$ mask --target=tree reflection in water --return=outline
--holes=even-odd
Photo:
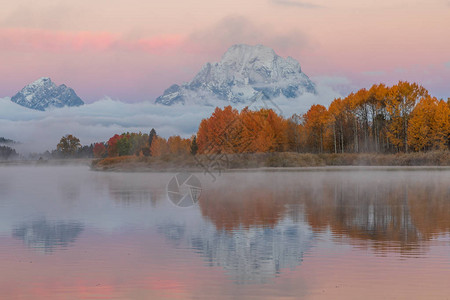
[[[349,237],[352,243],[369,246],[378,251],[399,251],[413,254],[426,245],[426,241],[438,234],[450,232],[450,189],[446,178],[429,179],[419,176],[411,178],[403,176],[401,172],[377,172],[369,177],[362,173],[344,173],[337,177],[332,172],[319,175],[291,174],[272,175],[270,183],[256,180],[245,185],[238,182],[246,182],[238,177],[231,179],[224,185],[217,185],[205,190],[200,200],[200,207],[203,215],[214,223],[217,229],[233,232],[235,228],[249,229],[253,226],[264,226],[272,228],[279,222],[287,217],[296,222],[306,221],[314,232],[320,232],[329,229],[335,238]]]

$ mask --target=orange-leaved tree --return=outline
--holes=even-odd
[[[200,153],[232,153],[237,152],[239,143],[241,126],[238,111],[230,106],[228,106],[222,109],[217,107],[212,115],[208,119],[204,119],[201,121],[197,135],[197,139],[198,149]]]
[[[328,122],[328,112],[326,108],[322,105],[312,105],[308,112],[303,116],[304,122],[304,128],[306,132],[307,140],[307,146],[310,150],[314,150],[320,153],[322,153],[324,149],[324,141],[325,133],[327,126]]]
[[[178,136],[173,136],[169,137],[167,143],[170,154],[179,155],[184,155],[189,154],[190,150],[191,140],[189,139],[184,139],[177,135]]]
[[[150,149],[151,156],[156,157],[158,157],[169,153],[169,148],[166,140],[163,138],[159,136],[154,136],[152,142]]]

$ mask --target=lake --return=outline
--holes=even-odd
[[[215,181],[207,174],[199,173],[174,177],[174,173],[108,173],[91,171],[87,166],[0,166],[0,299],[450,299],[450,168],[393,169],[373,168],[321,169],[256,172],[230,172],[217,175]]]

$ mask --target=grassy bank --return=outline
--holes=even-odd
[[[223,156],[220,162],[220,166],[226,169],[235,169],[279,167],[311,167],[334,166],[450,166],[450,151],[437,151],[435,152],[418,153],[384,154],[323,154],[287,153],[265,153],[243,154],[230,154]],[[183,170],[200,171],[204,169],[199,165],[199,161],[206,165],[211,161],[206,155],[199,155],[195,158],[189,155],[185,156],[166,156],[157,157],[147,157],[125,156],[101,159],[92,161],[92,169],[102,171],[178,171]]]

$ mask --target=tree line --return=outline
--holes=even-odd
[[[156,134],[155,128],[152,128],[149,134],[138,132],[140,133],[130,133],[116,134],[105,143],[98,143],[94,144],[93,151],[94,157],[101,158],[108,157],[127,156],[131,155],[140,156],[152,156],[157,157],[167,155],[181,155],[196,154],[197,152],[196,136],[192,136],[191,138],[182,138],[178,135],[169,137],[168,140]]]
[[[128,133],[116,134],[106,142],[94,144],[91,148],[94,156],[98,158],[124,156],[154,156],[223,153],[298,152],[307,153],[392,153],[418,151],[443,150],[450,148],[450,101],[439,100],[429,95],[428,91],[418,84],[401,81],[390,87],[383,84],[376,84],[368,89],[362,89],[343,98],[334,99],[328,108],[318,104],[314,105],[304,114],[294,114],[290,117],[286,118],[271,109],[265,108],[256,111],[246,108],[240,111],[229,106],[222,108],[217,107],[210,117],[202,120],[197,133],[189,138],[183,138],[177,135],[165,139],[157,134],[154,128],[148,133]],[[64,152],[64,146],[58,150]]]
[[[400,81],[399,83],[390,87],[383,84],[374,85],[369,89],[362,89],[343,98],[334,99],[328,108],[322,105],[314,105],[303,115],[294,114],[289,118],[284,118],[270,109],[263,109],[256,111],[245,109],[240,112],[228,106],[223,109],[217,108],[210,118],[202,120],[197,134],[199,153],[233,153],[278,152],[341,153],[393,153],[415,151],[442,150],[450,148],[450,102],[431,97],[426,89],[418,84]]]

